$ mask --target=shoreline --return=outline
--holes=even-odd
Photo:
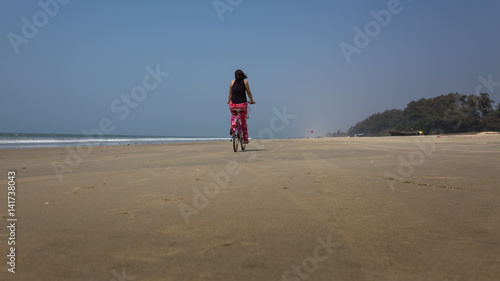
[[[71,145],[45,145],[38,146],[36,145],[24,147],[15,147],[11,148],[5,147],[0,147],[0,151],[9,150],[36,149],[47,148],[64,148],[87,147],[91,148],[113,146],[123,147],[126,146],[149,145],[174,144],[183,143],[200,143],[223,142],[230,141],[230,137],[225,138],[223,137],[213,137],[209,138],[203,137],[196,137],[201,140],[197,140],[193,136],[192,140],[183,140],[189,137],[174,137],[180,140],[176,140],[161,142],[152,142],[144,143],[144,141],[136,142],[131,141],[122,143],[117,141],[109,141],[114,143],[96,145],[90,144],[87,145],[88,142],[76,142]],[[499,135],[500,133],[492,131],[490,132],[483,132],[447,134],[426,135],[392,136],[369,136],[357,137],[358,138],[389,138],[393,137],[397,138],[406,137],[430,137],[437,136],[441,137],[452,136],[474,136],[495,135]],[[250,138],[251,141],[262,142],[266,142],[272,140],[284,140],[317,139],[330,139],[357,138],[355,137],[345,136],[343,137],[302,137],[292,138],[270,139],[254,139]],[[14,146],[18,144],[11,144]],[[214,139],[212,140],[206,140],[208,139]]]

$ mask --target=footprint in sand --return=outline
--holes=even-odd
[[[184,200],[184,198],[167,198],[163,200],[166,202],[176,202]]]
[[[87,190],[85,191],[91,190],[97,188],[94,186],[85,186],[87,187],[83,186],[85,187],[77,187],[73,188],[71,193],[75,194],[79,193],[77,192],[81,190]]]
[[[94,185],[90,186],[76,187],[74,187],[71,192],[71,193],[76,194],[77,194],[79,190],[83,190],[87,191],[89,190],[93,190],[97,188],[99,188]],[[101,184],[103,185],[103,186],[107,184],[105,182]]]

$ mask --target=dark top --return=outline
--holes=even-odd
[[[232,94],[231,101],[236,104],[239,104],[247,102],[246,93],[246,89],[245,85],[244,80],[235,80],[232,86]]]

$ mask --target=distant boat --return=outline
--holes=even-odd
[[[392,136],[412,136],[417,135],[416,133],[404,132],[398,132],[392,131],[388,131],[391,135]]]
[[[419,135],[423,135],[423,132],[421,131],[416,131],[411,128],[413,132],[400,132],[392,131],[388,131],[391,135],[392,136],[410,136]]]

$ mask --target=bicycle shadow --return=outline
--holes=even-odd
[[[252,148],[247,148],[246,147],[245,152],[250,152],[254,151],[255,152],[261,151],[265,151],[268,149],[262,148],[264,149]]]

